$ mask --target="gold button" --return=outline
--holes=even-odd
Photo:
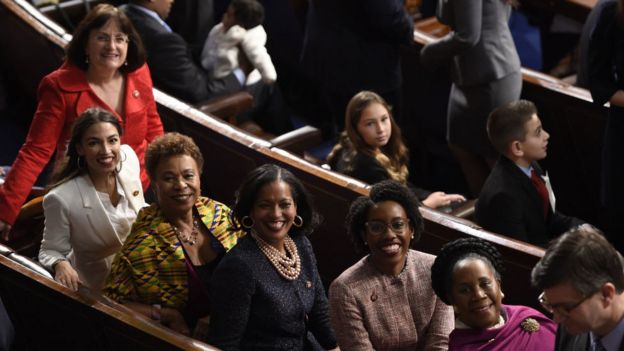
[[[133,193],[133,197],[134,195],[135,197],[139,195],[139,191],[137,190],[136,189]]]
[[[140,94],[138,90],[134,90],[132,94],[134,96],[132,97],[138,98]]]

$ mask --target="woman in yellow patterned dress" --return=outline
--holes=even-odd
[[[152,318],[179,332],[202,340],[207,328],[207,317],[209,313],[208,285],[214,269],[224,254],[232,248],[244,233],[236,230],[230,219],[230,209],[217,201],[200,196],[200,177],[204,158],[191,138],[175,133],[169,133],[156,139],[149,145],[146,156],[146,167],[157,197],[156,203],[140,212],[123,247],[114,260],[104,291],[106,295],[136,311]]]

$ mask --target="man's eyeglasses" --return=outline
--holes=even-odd
[[[366,228],[367,232],[373,235],[380,235],[384,233],[389,227],[395,234],[402,234],[406,231],[409,226],[410,221],[406,218],[401,218],[390,221],[392,222],[388,223],[376,220],[368,221],[364,223]]]
[[[579,301],[574,303],[570,303],[550,304],[547,300],[545,296],[544,291],[539,295],[538,300],[542,307],[547,311],[552,314],[556,313],[560,315],[567,316],[576,308],[592,296],[594,294],[590,294],[585,296]]]

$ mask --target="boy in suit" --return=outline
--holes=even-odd
[[[552,313],[554,321],[559,323],[554,350],[559,351],[615,351],[624,349],[622,341],[624,334],[624,273],[622,258],[612,245],[594,228],[587,224],[566,233],[553,241],[542,258],[532,270],[532,285],[543,292],[539,299],[544,309]]]
[[[476,206],[476,217],[478,224],[485,229],[536,245],[545,246],[548,241],[582,222],[575,218],[565,216],[555,210],[555,198],[548,179],[536,161],[546,158],[549,134],[543,129],[534,104],[524,99],[500,106],[490,114],[487,123],[488,136],[494,147],[501,154],[484,186]]]

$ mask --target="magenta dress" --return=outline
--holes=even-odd
[[[538,311],[524,306],[502,305],[502,313],[504,313],[505,325],[499,328],[483,330],[473,329],[454,329],[449,336],[449,351],[461,350],[466,351],[503,351],[526,350],[536,351],[545,350],[550,351],[554,349],[556,329],[558,325]]]

